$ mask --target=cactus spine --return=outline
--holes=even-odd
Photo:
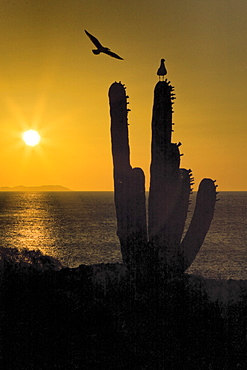
[[[150,169],[150,182],[148,212],[148,228],[146,222],[146,218],[144,174],[140,168],[132,168],[130,164],[130,154],[128,134],[128,119],[127,98],[124,85],[114,82],[109,89],[112,149],[114,172],[114,187],[115,203],[118,229],[117,234],[120,241],[123,261],[132,271],[144,269],[151,263],[155,265],[155,269],[166,275],[185,271],[190,266],[197,254],[204,240],[213,217],[216,198],[216,185],[211,179],[203,179],[199,186],[194,214],[186,234],[181,241],[186,219],[193,180],[190,170],[180,169],[180,154],[179,149],[180,143],[176,144],[172,143],[172,106],[174,98],[173,87],[166,80],[157,82],[154,92],[154,99],[152,123],[152,142],[151,149],[152,157]]]

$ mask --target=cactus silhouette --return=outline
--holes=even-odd
[[[145,177],[141,168],[131,168],[128,129],[128,119],[127,98],[124,84],[115,82],[110,86],[109,93],[112,149],[114,172],[114,196],[117,220],[117,232],[120,242],[123,261],[131,271],[142,271],[153,265],[155,269],[166,275],[184,272],[192,263],[203,243],[213,217],[216,198],[216,183],[210,179],[203,179],[199,186],[194,213],[186,234],[182,239],[190,200],[191,186],[193,182],[191,170],[180,169],[180,154],[179,149],[180,143],[176,144],[171,142],[172,134],[172,107],[175,97],[169,81],[165,80],[157,83],[155,87],[152,122],[152,135],[149,200],[148,205],[148,225],[147,227],[145,188]]]

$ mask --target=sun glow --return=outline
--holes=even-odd
[[[34,130],[29,130],[23,133],[22,137],[26,145],[33,146],[39,144],[41,138],[38,132]]]

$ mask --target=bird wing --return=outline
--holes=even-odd
[[[101,48],[103,47],[96,37],[95,37],[85,30],[85,32],[90,39],[97,48]]]
[[[122,58],[118,55],[117,54],[112,52],[109,50],[104,50],[103,52],[106,54],[111,55],[109,56],[122,60],[124,59]]]

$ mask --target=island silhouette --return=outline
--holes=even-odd
[[[57,191],[71,191],[70,189],[63,186],[57,185],[51,185],[33,186],[28,186],[18,185],[20,186],[8,187],[0,187],[0,191],[7,192],[5,191],[22,192],[47,192],[52,191],[50,192]]]

